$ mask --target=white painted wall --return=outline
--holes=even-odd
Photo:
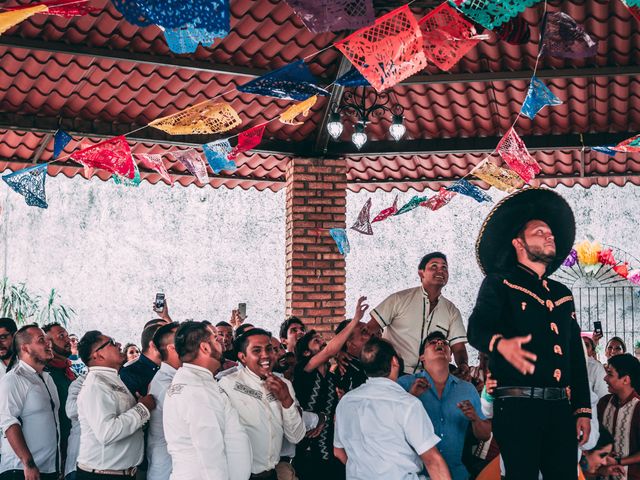
[[[155,316],[150,307],[158,291],[165,292],[173,319],[228,320],[230,311],[240,302],[246,302],[250,320],[272,326],[284,317],[285,279],[284,190],[277,192],[235,189],[218,189],[142,184],[136,189],[98,180],[70,179],[62,176],[47,178],[46,188],[49,208],[45,210],[26,206],[22,197],[1,184],[2,222],[0,229],[2,244],[2,270],[14,282],[25,281],[31,290],[42,293],[55,286],[65,303],[76,309],[78,317],[68,330],[80,332],[96,328],[114,336],[123,343],[130,340],[138,343],[142,325]]]

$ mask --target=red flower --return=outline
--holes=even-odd
[[[624,278],[627,278],[629,272],[628,269],[628,265],[626,262],[623,264],[621,264],[613,267],[613,269],[616,273]]]
[[[608,248],[608,249],[600,251],[598,254],[598,262],[604,265],[616,266],[617,262],[614,258],[613,253],[611,248]]]

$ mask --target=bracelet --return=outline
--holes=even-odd
[[[623,465],[621,464],[622,456],[620,455],[618,455],[613,458],[616,460],[616,464],[619,465]]]
[[[489,343],[489,352],[497,351],[497,346],[499,342],[503,339],[503,336],[499,334],[495,334],[491,339]]]

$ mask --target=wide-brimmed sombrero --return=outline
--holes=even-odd
[[[505,198],[496,205],[485,220],[481,228],[476,244],[476,255],[479,266],[484,274],[509,271],[516,265],[516,256],[512,241],[527,222],[536,219],[543,221],[548,224],[554,234],[556,246],[556,257],[547,267],[547,275],[553,273],[561,264],[568,255],[574,243],[575,237],[575,221],[573,213],[568,203],[560,195],[549,189],[537,188],[528,188],[517,192]]]

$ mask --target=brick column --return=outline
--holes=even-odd
[[[345,228],[346,216],[346,160],[306,159],[296,158],[290,160],[286,169],[286,315],[297,315],[311,328],[325,332],[332,332],[338,322],[345,319],[345,262],[329,232],[325,230],[319,235],[314,234],[315,228]]]

